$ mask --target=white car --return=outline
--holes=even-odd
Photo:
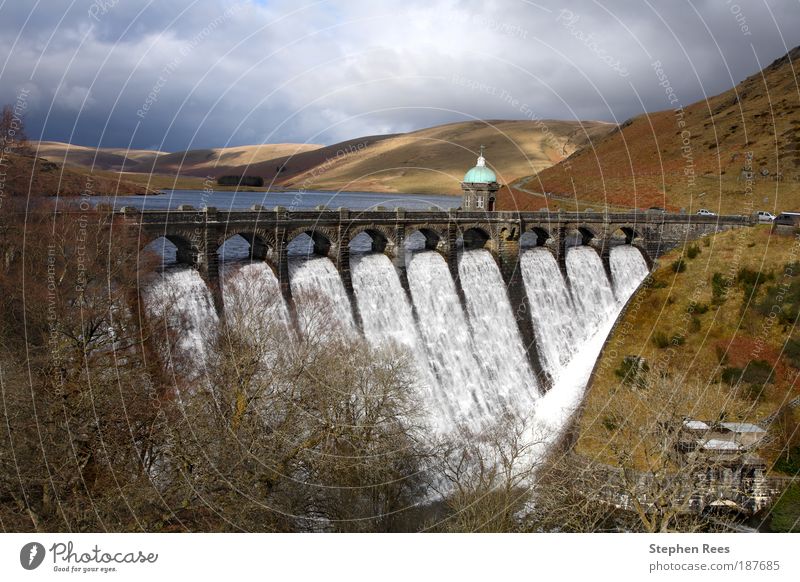
[[[704,216],[716,216],[716,213],[710,211],[706,209],[702,209],[698,210],[697,215]]]
[[[756,214],[759,222],[771,222],[775,219],[775,215],[767,211],[758,211]]]

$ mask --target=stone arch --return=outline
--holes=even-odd
[[[520,244],[521,248],[531,248],[541,246],[545,246],[551,237],[550,233],[546,229],[537,226],[528,229],[520,238]]]
[[[380,226],[359,226],[348,231],[348,237],[347,244],[352,248],[352,244],[356,239],[362,235],[367,235],[372,241],[370,252],[393,254],[394,250],[394,243],[392,234],[386,229]]]
[[[484,228],[478,226],[475,226],[464,229],[460,238],[463,240],[463,249],[467,250],[485,248],[490,245],[490,241],[492,241],[491,233]]]
[[[432,228],[421,226],[411,226],[406,230],[405,245],[406,250],[438,250],[442,244],[447,240],[446,234]],[[418,238],[416,233],[419,233],[424,239],[417,245]]]
[[[141,252],[161,239],[165,240],[172,244],[175,248],[174,261],[178,263],[193,266],[197,263],[199,249],[185,233],[154,233],[148,236],[141,236],[139,240],[139,248]],[[159,253],[164,257],[164,249],[159,250],[154,248],[153,251]]]
[[[229,258],[227,252],[223,252],[223,248],[229,246],[232,241],[239,237],[247,243],[248,248],[243,250],[240,254],[234,254],[232,259],[244,259],[263,260],[270,259],[275,256],[276,247],[274,235],[261,230],[253,231],[227,231],[217,239],[217,251],[220,255],[220,259],[225,260]]]
[[[634,240],[641,238],[640,233],[633,226],[627,225],[612,225],[611,231],[612,229],[611,239],[622,244],[633,244]]]
[[[583,246],[590,245],[592,240],[598,238],[598,234],[594,230],[587,226],[583,225],[574,225],[567,225],[564,231],[566,239],[567,246]]]
[[[329,256],[333,247],[336,238],[329,233],[321,229],[307,228],[299,228],[290,232],[287,236],[287,245],[292,245],[293,242],[297,244],[297,239],[303,235],[305,235],[311,239],[309,246],[309,253],[320,256]]]

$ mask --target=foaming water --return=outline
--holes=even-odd
[[[322,336],[329,334],[342,334],[346,336],[353,336],[357,333],[349,299],[339,274],[331,260],[325,257],[311,257],[307,258],[292,258],[289,262],[290,284],[297,315],[299,331],[307,336],[315,335]]]
[[[643,256],[638,249],[630,245],[621,245],[611,249],[610,260],[615,295],[620,302],[625,303],[648,274],[649,270]]]

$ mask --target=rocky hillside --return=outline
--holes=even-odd
[[[655,206],[692,211],[702,208],[728,213],[749,213],[755,210],[790,210],[800,208],[800,89],[796,78],[800,68],[800,51],[798,47],[724,93],[682,108],[638,116],[625,122],[618,130],[596,139],[560,163],[544,170],[519,185],[532,193],[551,196],[555,203],[561,198],[581,199],[585,206],[602,204],[644,208]],[[514,201],[517,207],[525,209],[531,194]],[[670,71],[663,71],[666,80]]]

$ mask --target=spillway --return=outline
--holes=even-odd
[[[514,413],[531,409],[539,394],[538,384],[531,369],[500,271],[494,259],[486,249],[464,251],[459,258],[459,276],[464,294],[477,361],[480,365],[484,400],[491,401],[489,408],[496,410],[505,409]]]
[[[613,318],[616,306],[616,301],[601,260],[598,254],[594,249],[587,247],[574,247],[567,250],[566,263],[572,296],[581,333],[587,338],[594,335],[609,318]]]
[[[407,272],[411,294],[419,319],[420,335],[435,384],[432,395],[433,403],[441,416],[435,420],[438,426],[453,426],[458,423],[464,423],[475,429],[479,429],[484,419],[499,411],[492,408],[493,401],[485,398],[485,380],[482,376],[482,370],[475,356],[474,340],[447,265],[442,256],[434,251],[413,253],[408,265]]]
[[[615,295],[620,302],[624,304],[629,298],[649,272],[647,265],[639,249],[629,245],[621,245],[611,249],[610,260]]]
[[[307,336],[327,336],[339,334],[353,337],[356,333],[356,328],[349,299],[338,272],[329,258],[312,256],[308,258],[292,258],[289,262],[290,285],[297,315],[299,331]]]
[[[175,362],[177,358],[186,360],[193,367],[199,363],[200,368],[208,359],[208,349],[214,338],[218,322],[218,318],[211,293],[206,284],[195,269],[187,267],[175,267],[162,271],[143,292],[144,303],[154,325],[169,336],[174,336],[174,352],[170,352],[170,359]]]
[[[262,341],[275,340],[289,332],[291,319],[281,292],[278,280],[270,266],[264,262],[254,262],[241,265],[226,266],[221,272],[221,280],[226,321],[242,330],[246,330],[254,341]]]
[[[564,368],[580,347],[584,340],[577,313],[572,301],[569,290],[553,254],[545,248],[539,248],[524,251],[521,257],[521,269],[530,307],[534,331],[543,367],[556,382]]]

